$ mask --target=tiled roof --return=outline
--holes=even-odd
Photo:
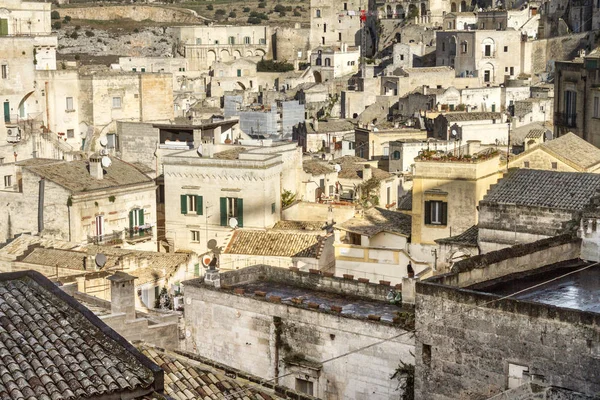
[[[522,145],[527,137],[531,131],[535,131],[542,130],[547,131],[547,128],[544,127],[541,122],[534,122],[519,127],[511,130],[510,141],[511,139],[511,144],[516,145]]]
[[[351,156],[345,156],[332,161],[341,165],[341,170],[338,174],[338,178],[347,179],[362,179],[362,173],[364,164],[368,164],[368,161],[359,157]],[[376,167],[371,167],[373,177],[379,180],[383,180],[391,177],[393,175]]]
[[[22,255],[32,246],[38,246],[48,248],[72,249],[78,247],[78,244],[64,241],[47,238],[42,238],[39,236],[23,234],[9,242],[2,247],[0,247],[0,258],[9,260],[13,260]]]
[[[304,160],[302,166],[304,171],[309,174],[314,175],[318,175],[329,174],[334,172],[334,167],[330,164],[326,162],[312,159]]]
[[[542,128],[537,128],[539,129],[530,129],[528,133],[526,134],[525,138],[528,139],[537,139],[541,137],[545,134],[546,130]]]
[[[317,133],[324,133],[347,132],[354,131],[354,124],[350,121],[346,119],[331,119],[327,121],[318,121],[318,129],[315,129],[313,123],[307,123],[306,126],[308,134]]]
[[[533,108],[533,106],[532,102],[528,101],[515,101],[514,106],[514,113],[516,117],[523,117],[528,114],[532,112]]]
[[[240,229],[235,231],[231,239],[224,252],[226,254],[234,254],[268,256],[297,257],[320,258],[322,250],[324,236],[322,234],[314,233],[286,232],[278,231],[264,231]]]
[[[147,388],[152,391],[156,376],[162,375],[160,369],[132,347],[122,338],[86,309],[40,274],[32,271],[0,274],[0,356],[2,360],[0,367],[0,399],[48,400],[79,399],[91,397],[98,398],[111,395],[118,399],[138,389]]]
[[[90,175],[88,167],[88,160],[81,160],[66,162],[53,163],[35,166],[25,166],[24,168],[75,193],[79,192],[103,189],[128,185],[153,182],[150,178],[132,165],[128,163],[113,157],[111,166],[104,169],[105,173],[102,179],[95,179]]]
[[[227,377],[224,373],[209,366],[181,355],[144,345],[138,346],[142,353],[164,370],[165,374],[165,394],[176,400],[208,400],[219,399],[266,400],[272,400],[282,398],[272,394],[258,390],[249,383],[245,384],[235,379]]]
[[[412,191],[410,191],[398,198],[398,208],[399,210],[412,211]]]
[[[355,217],[337,226],[339,229],[363,235],[370,237],[384,231],[398,233],[409,237],[411,233],[411,225],[412,217],[396,211],[392,211],[377,207],[366,210],[363,217]]]
[[[586,169],[600,163],[600,149],[588,142],[573,133],[570,132],[556,139],[545,142],[541,146],[555,155],[583,169]]]
[[[435,240],[436,243],[449,244],[453,244],[465,246],[477,246],[478,242],[478,229],[477,225],[474,225],[465,231],[458,235],[439,239]]]
[[[287,230],[296,230],[317,231],[324,230],[326,225],[326,221],[278,221],[272,229]]]
[[[481,203],[492,203],[525,206],[533,206],[569,210],[581,210],[597,192],[600,188],[600,174],[550,171],[527,169],[518,169],[509,171],[497,184],[492,186]]]
[[[450,113],[441,114],[448,122],[467,121],[482,120],[501,119],[501,113],[497,112],[452,112]]]
[[[33,249],[33,250],[19,261],[32,264],[55,267],[57,266],[63,268],[78,270],[84,270],[84,260],[87,256],[86,252],[58,249],[40,248],[42,247]],[[118,261],[118,257],[113,256],[109,256],[106,263],[102,268],[107,269],[114,267]]]

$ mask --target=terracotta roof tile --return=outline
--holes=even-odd
[[[546,142],[541,145],[543,148],[548,150],[556,155],[581,168],[586,169],[600,163],[600,149],[571,132],[570,132],[565,135],[555,139]]]
[[[363,217],[355,217],[339,225],[338,228],[343,230],[368,236],[372,236],[384,231],[393,232],[408,236],[411,234],[411,225],[412,217],[396,211],[392,211],[377,207],[366,210]]]
[[[264,231],[240,229],[235,231],[227,247],[224,252],[226,254],[235,254],[269,256],[320,258],[324,237],[322,234],[278,231]]]
[[[436,243],[450,244],[454,244],[466,246],[477,246],[478,242],[478,228],[476,224],[465,231],[458,235],[440,239],[435,240]]]

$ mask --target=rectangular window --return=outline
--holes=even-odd
[[[95,217],[95,230],[96,236],[102,236],[104,233],[104,217],[101,215]]]
[[[200,242],[200,231],[196,230],[192,230],[191,233],[191,241],[194,242]]]
[[[551,165],[552,169],[555,169],[556,171],[557,167],[557,162],[552,162]]]
[[[235,44],[235,37],[231,36],[228,39],[228,44],[233,45]]]
[[[504,52],[508,52],[508,46],[504,46]]]
[[[259,38],[259,44],[264,45],[266,45],[266,40],[265,38],[261,38],[260,40]]]
[[[514,67],[510,67],[510,75],[513,76],[514,74]]]
[[[109,149],[115,149],[117,140],[116,139],[116,134],[112,133],[108,133],[110,134],[107,134],[107,146],[105,146]]]
[[[8,77],[8,65],[4,64],[1,67],[2,80],[3,79],[7,79]]]
[[[244,44],[248,45],[251,44],[251,38],[249,37],[244,37]]]
[[[196,38],[196,45],[201,45],[202,43],[202,39],[200,38]]]
[[[296,378],[296,383],[295,387],[296,391],[307,394],[311,396],[313,395],[313,382],[306,380],[298,378]]]
[[[241,77],[242,75],[242,71],[241,69],[237,69],[237,77]]]
[[[225,197],[220,197],[220,208],[221,226],[231,226],[232,222],[237,222],[237,227],[243,227],[243,199],[239,198]],[[232,221],[233,218],[236,221]]]
[[[340,33],[342,32],[338,33],[338,41],[342,41],[342,33]]]
[[[593,101],[593,117],[596,118],[600,118],[600,97],[596,96]]]
[[[434,225],[447,225],[447,203],[440,201],[425,201],[425,224]]]
[[[484,73],[484,82],[490,82],[490,72],[489,70],[485,70]]]
[[[529,168],[530,164],[530,163],[529,161],[525,161],[524,164],[524,168]]]
[[[491,56],[491,45],[485,45],[484,52],[484,56],[489,57]]]
[[[218,45],[219,44],[219,40],[215,40],[214,43],[214,44]]]
[[[347,11],[347,3],[344,3],[344,9],[343,7],[344,11]]]
[[[391,203],[391,188],[389,187],[387,187],[386,194],[386,201],[387,199],[386,205],[392,204]]]
[[[327,31],[327,24],[323,24],[323,32],[326,33]]]
[[[5,188],[13,186],[12,185],[12,175],[6,175],[8,176],[4,176],[4,186]]]
[[[272,203],[271,206],[271,210],[272,214],[275,214],[276,210],[276,203]]]
[[[132,230],[137,227],[144,225],[144,210],[139,208],[135,208],[129,212],[129,226],[131,230]],[[133,230],[131,233],[133,234]]]
[[[113,109],[117,109],[121,108],[121,97],[113,97],[112,100],[112,107]]]
[[[67,111],[71,111],[74,110],[73,101],[73,97],[66,97],[66,109]]]
[[[192,214],[203,215],[203,197],[196,195],[180,195],[180,201],[181,209],[180,207],[181,214]]]
[[[74,129],[67,129],[67,138],[74,138]]]
[[[431,345],[423,344],[422,347],[422,361],[424,365],[429,366],[431,365],[432,353]]]
[[[136,72],[137,70],[138,69],[134,67],[133,69],[132,67],[132,72]]]
[[[145,72],[146,70],[143,66],[141,69],[141,72]]]

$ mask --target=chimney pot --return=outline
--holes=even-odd
[[[102,160],[102,156],[98,154],[94,154],[90,156],[89,161],[89,170],[91,177],[92,177],[96,179],[103,179],[103,170],[101,162]]]

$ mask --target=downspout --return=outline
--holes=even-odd
[[[582,79],[584,83],[583,98],[583,108],[582,129],[582,133],[583,139],[589,142],[589,135],[586,128],[587,106],[587,90],[588,92],[587,83],[587,73],[586,76],[583,76]]]
[[[49,82],[46,81],[45,84],[46,105],[46,119],[47,117],[46,123],[46,127],[48,132],[50,132],[50,122],[49,103]]]
[[[44,229],[44,213],[43,215],[44,201],[45,180],[43,177],[39,182],[38,208],[38,233],[41,234]]]

